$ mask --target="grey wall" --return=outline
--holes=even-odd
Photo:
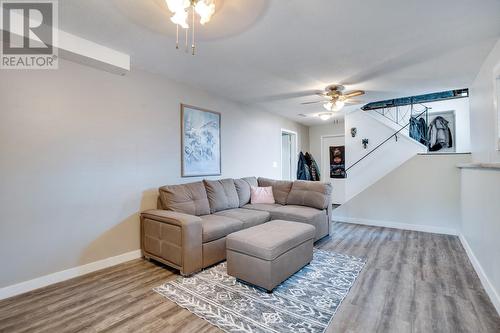
[[[180,178],[180,102],[222,112],[222,177],[238,177],[251,175],[273,177],[280,177],[280,164],[281,127],[299,132],[299,149],[308,150],[308,128],[274,115],[234,103],[148,73],[136,71],[122,77],[61,60],[59,71],[1,71],[0,79],[0,209],[2,216],[0,227],[0,287],[6,286],[65,269],[139,249],[139,210],[156,207],[156,188],[161,185],[196,180]]]

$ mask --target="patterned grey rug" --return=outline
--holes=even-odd
[[[233,277],[227,275],[225,262],[187,278],[180,277],[154,289],[155,291],[227,332],[324,332],[345,297],[365,264],[362,259],[332,252],[316,249],[312,262],[280,285],[270,294],[260,289],[238,281]]]

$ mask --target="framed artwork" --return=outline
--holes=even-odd
[[[214,112],[183,104],[181,104],[181,171],[182,177],[188,177],[211,176],[221,175],[221,117],[220,113]]]
[[[332,146],[329,148],[330,152],[330,178],[346,178],[345,163],[345,146]]]

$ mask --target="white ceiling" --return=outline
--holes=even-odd
[[[65,0],[59,2],[61,29],[131,55],[132,67],[158,73],[239,102],[257,104],[264,109],[310,125],[321,121],[302,118],[297,114],[321,112],[321,104],[304,106],[299,103],[316,99],[304,96],[331,83],[343,83],[350,89],[362,89],[368,92],[361,99],[365,102],[444,90],[468,87],[477,73],[482,62],[500,36],[500,0],[377,0],[217,0],[218,11],[210,23],[203,27],[198,27],[198,54],[194,57],[175,49],[175,26],[169,22],[169,14],[163,0]]]

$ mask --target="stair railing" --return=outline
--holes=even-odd
[[[426,124],[428,120],[428,110],[432,108],[426,106],[422,104],[419,105],[421,105],[426,109],[420,113],[416,116],[414,117],[412,116],[408,122],[397,131],[391,135],[386,139],[380,143],[361,158],[354,163],[345,170],[347,172],[366,158],[394,137],[395,137],[397,142],[397,135],[407,128],[410,124],[411,122],[411,118],[415,118],[417,119],[425,115],[426,120]],[[412,111],[413,109],[413,104],[412,106]]]

